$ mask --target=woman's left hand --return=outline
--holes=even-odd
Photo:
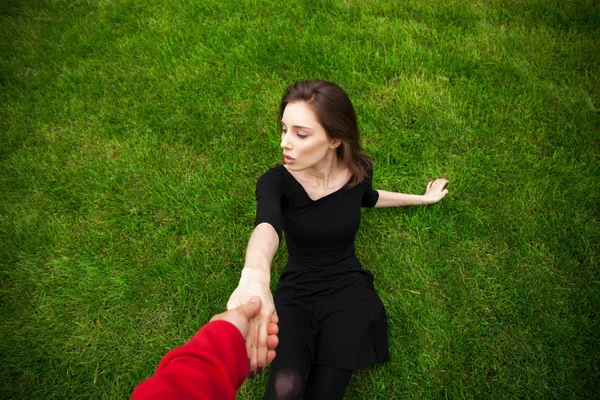
[[[448,191],[445,187],[449,181],[445,178],[439,178],[434,181],[429,181],[427,187],[426,192],[423,197],[424,204],[431,204],[439,202],[443,198],[444,198]]]

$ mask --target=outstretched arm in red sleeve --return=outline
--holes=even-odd
[[[248,334],[248,320],[260,311],[260,299],[256,297],[249,302],[237,308],[216,316],[183,346],[169,352],[160,362],[155,375],[140,384],[133,393],[132,400],[151,399],[235,399],[235,394],[247,376],[249,367],[244,335]],[[269,362],[274,359],[277,342],[277,320],[273,320],[269,327]]]

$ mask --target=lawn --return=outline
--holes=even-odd
[[[375,161],[375,188],[422,194],[429,178],[448,177],[450,195],[434,206],[364,211],[356,248],[363,266],[374,273],[376,287],[388,311],[391,361],[354,373],[346,399],[445,398],[600,398],[600,224],[600,4],[594,0],[280,1],[120,0],[4,0],[0,6],[0,367],[1,399],[125,399],[139,382],[152,374],[165,352],[186,342],[211,316],[224,310],[229,295],[237,285],[254,216],[256,179],[281,159],[276,107],[286,86],[299,79],[331,79],[346,89],[356,108],[365,147]],[[259,399],[266,383],[265,375],[246,382],[239,392],[239,399]],[[273,287],[287,260],[282,245],[273,263]]]

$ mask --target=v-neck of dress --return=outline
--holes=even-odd
[[[313,202],[317,202],[327,198],[343,190],[347,185],[350,180],[350,179],[341,187],[338,189],[324,196],[317,198],[319,199],[314,199],[310,197],[308,193],[302,184],[289,172],[285,166],[278,164],[277,166],[284,170],[286,174],[290,176],[294,181],[302,190],[303,192],[309,200]]]

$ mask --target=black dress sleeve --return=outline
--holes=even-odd
[[[258,225],[265,222],[273,226],[281,242],[282,236],[282,215],[284,199],[286,191],[286,182],[279,172],[274,169],[270,169],[258,179],[256,186],[256,195],[257,205],[256,216],[254,226]]]
[[[368,171],[368,178],[362,183],[365,187],[365,191],[364,191],[362,199],[362,204],[361,202],[362,207],[373,207],[378,203],[379,193],[373,189],[372,185],[373,169],[370,167]]]

